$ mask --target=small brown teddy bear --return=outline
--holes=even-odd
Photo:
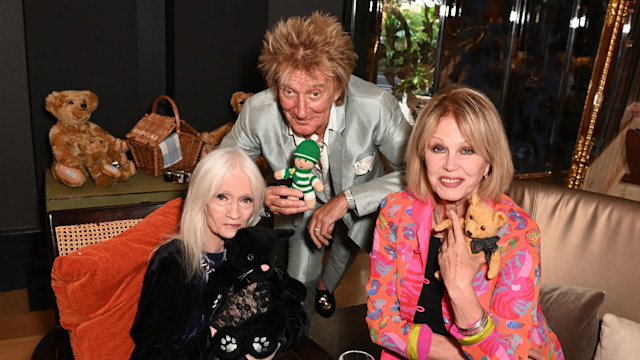
[[[498,231],[505,223],[507,219],[505,214],[501,212],[495,212],[492,207],[483,202],[476,194],[473,194],[470,205],[464,218],[460,218],[460,222],[467,242],[469,253],[475,256],[480,256],[484,255],[489,264],[489,268],[487,272],[487,278],[492,279],[497,275],[500,263],[501,255],[497,243],[499,239]],[[434,230],[437,232],[453,228],[451,219],[447,219],[435,226]],[[435,276],[440,279],[438,271]]]
[[[233,93],[231,99],[230,98],[230,103],[236,114],[237,115],[239,115],[246,100],[250,97],[254,95],[254,93],[247,93],[240,91],[238,91]]]
[[[201,157],[218,147],[224,137],[228,134],[235,123],[235,119],[226,123],[213,131],[200,133],[200,137],[203,142],[203,146],[201,152]],[[233,92],[230,103],[237,117],[238,116],[246,100],[255,93],[246,93],[241,91]]]
[[[201,132],[200,137],[203,142],[203,145],[201,151],[201,157],[214,150],[218,148],[223,138],[230,132],[232,128],[236,121],[230,121],[216,129],[212,131],[208,132]]]
[[[233,120],[209,132],[201,132],[200,137],[203,142],[200,156],[201,158],[210,152],[218,148],[224,137],[230,132],[236,121]],[[241,91],[233,92],[230,103],[237,117],[239,115],[246,100],[255,93],[246,93]],[[274,180],[272,177],[273,172],[271,171],[270,167],[262,155],[256,159],[256,165],[257,165],[268,182]]]
[[[63,91],[54,91],[48,95],[45,101],[45,107],[58,121],[50,128],[49,137],[53,155],[53,162],[50,170],[53,178],[70,187],[81,187],[85,182],[88,174],[84,164],[84,151],[80,148],[80,144],[84,139],[98,136],[103,139],[107,139],[111,142],[115,141],[114,137],[94,123],[88,121],[92,113],[97,108],[98,98],[96,94],[86,90],[67,90]],[[126,146],[121,149],[123,154],[126,150]]]
[[[128,159],[125,153],[128,148],[127,143],[120,139],[115,139],[98,135],[82,139],[79,145],[81,149],[85,153],[83,163],[97,187],[102,187],[125,181],[136,173],[136,169],[134,163]]]

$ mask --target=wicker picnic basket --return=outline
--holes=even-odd
[[[162,176],[165,170],[182,170],[190,172],[195,168],[203,143],[197,131],[187,123],[181,119],[175,102],[169,96],[161,95],[153,102],[150,114],[145,114],[126,136],[136,166],[138,171],[153,176]],[[175,131],[178,136],[182,156],[182,160],[164,169],[163,155],[159,144]],[[156,113],[157,104],[162,99],[168,100],[171,105],[175,117],[161,115]]]

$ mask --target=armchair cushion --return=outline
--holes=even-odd
[[[592,359],[596,350],[598,339],[599,324],[598,311],[605,298],[605,293],[601,291],[572,285],[558,285],[542,284],[539,299],[542,311],[550,326],[557,336],[563,349],[564,354],[567,359]]]
[[[610,313],[606,313],[603,317],[601,328],[600,340],[594,360],[601,360],[628,359],[636,358],[640,352],[640,324],[631,320],[620,317]]]
[[[109,240],[87,246],[75,251],[68,255],[55,258],[51,276],[60,316],[60,324],[69,331],[71,345],[76,359],[129,358],[134,345],[129,333],[136,313],[144,275],[152,252],[167,239],[167,235],[175,233],[181,211],[182,199],[178,198],[167,203],[121,234]]]

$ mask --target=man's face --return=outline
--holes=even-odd
[[[309,73],[298,70],[292,73],[289,79],[279,86],[279,97],[280,103],[286,118],[294,133],[299,136],[307,138],[315,133],[322,138],[328,124],[332,105],[339,98],[340,93],[336,91],[333,80],[317,71]]]

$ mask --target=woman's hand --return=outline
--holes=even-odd
[[[430,359],[466,359],[462,351],[459,343],[454,338],[448,337],[443,336],[439,334],[433,333],[432,336],[431,346],[428,357]]]
[[[279,342],[278,345],[275,351],[270,355],[264,358],[256,358],[248,354],[245,355],[245,356],[247,360],[269,360],[273,359],[273,358],[278,351],[281,345]]]
[[[307,226],[312,241],[313,241],[317,248],[321,248],[322,245],[328,246],[331,238],[335,223],[345,215],[348,210],[348,205],[344,194],[341,193],[334,197],[325,204],[315,210]]]
[[[539,352],[533,349],[529,349],[528,356],[529,359],[536,360],[545,360],[545,357]]]
[[[438,258],[440,266],[440,271],[449,293],[471,286],[473,280],[480,268],[486,261],[483,256],[471,256],[468,251],[468,247],[463,232],[458,215],[454,211],[450,211],[449,215],[453,225],[453,229],[449,231],[441,247],[440,253]]]
[[[288,186],[281,185],[279,186],[269,186],[267,187],[264,205],[268,207],[273,214],[288,215],[300,213],[308,210],[305,202],[301,198],[303,197],[303,193],[299,190],[288,187]]]
[[[460,224],[460,220],[458,216],[454,211],[450,211],[449,215],[453,225],[453,230],[449,230],[448,234],[442,245],[440,254],[438,258],[440,266],[440,272],[448,293],[451,299],[452,308],[455,314],[456,324],[460,327],[467,327],[474,323],[481,318],[483,310],[479,302],[472,283],[482,264],[486,262],[484,256],[471,256]]]

